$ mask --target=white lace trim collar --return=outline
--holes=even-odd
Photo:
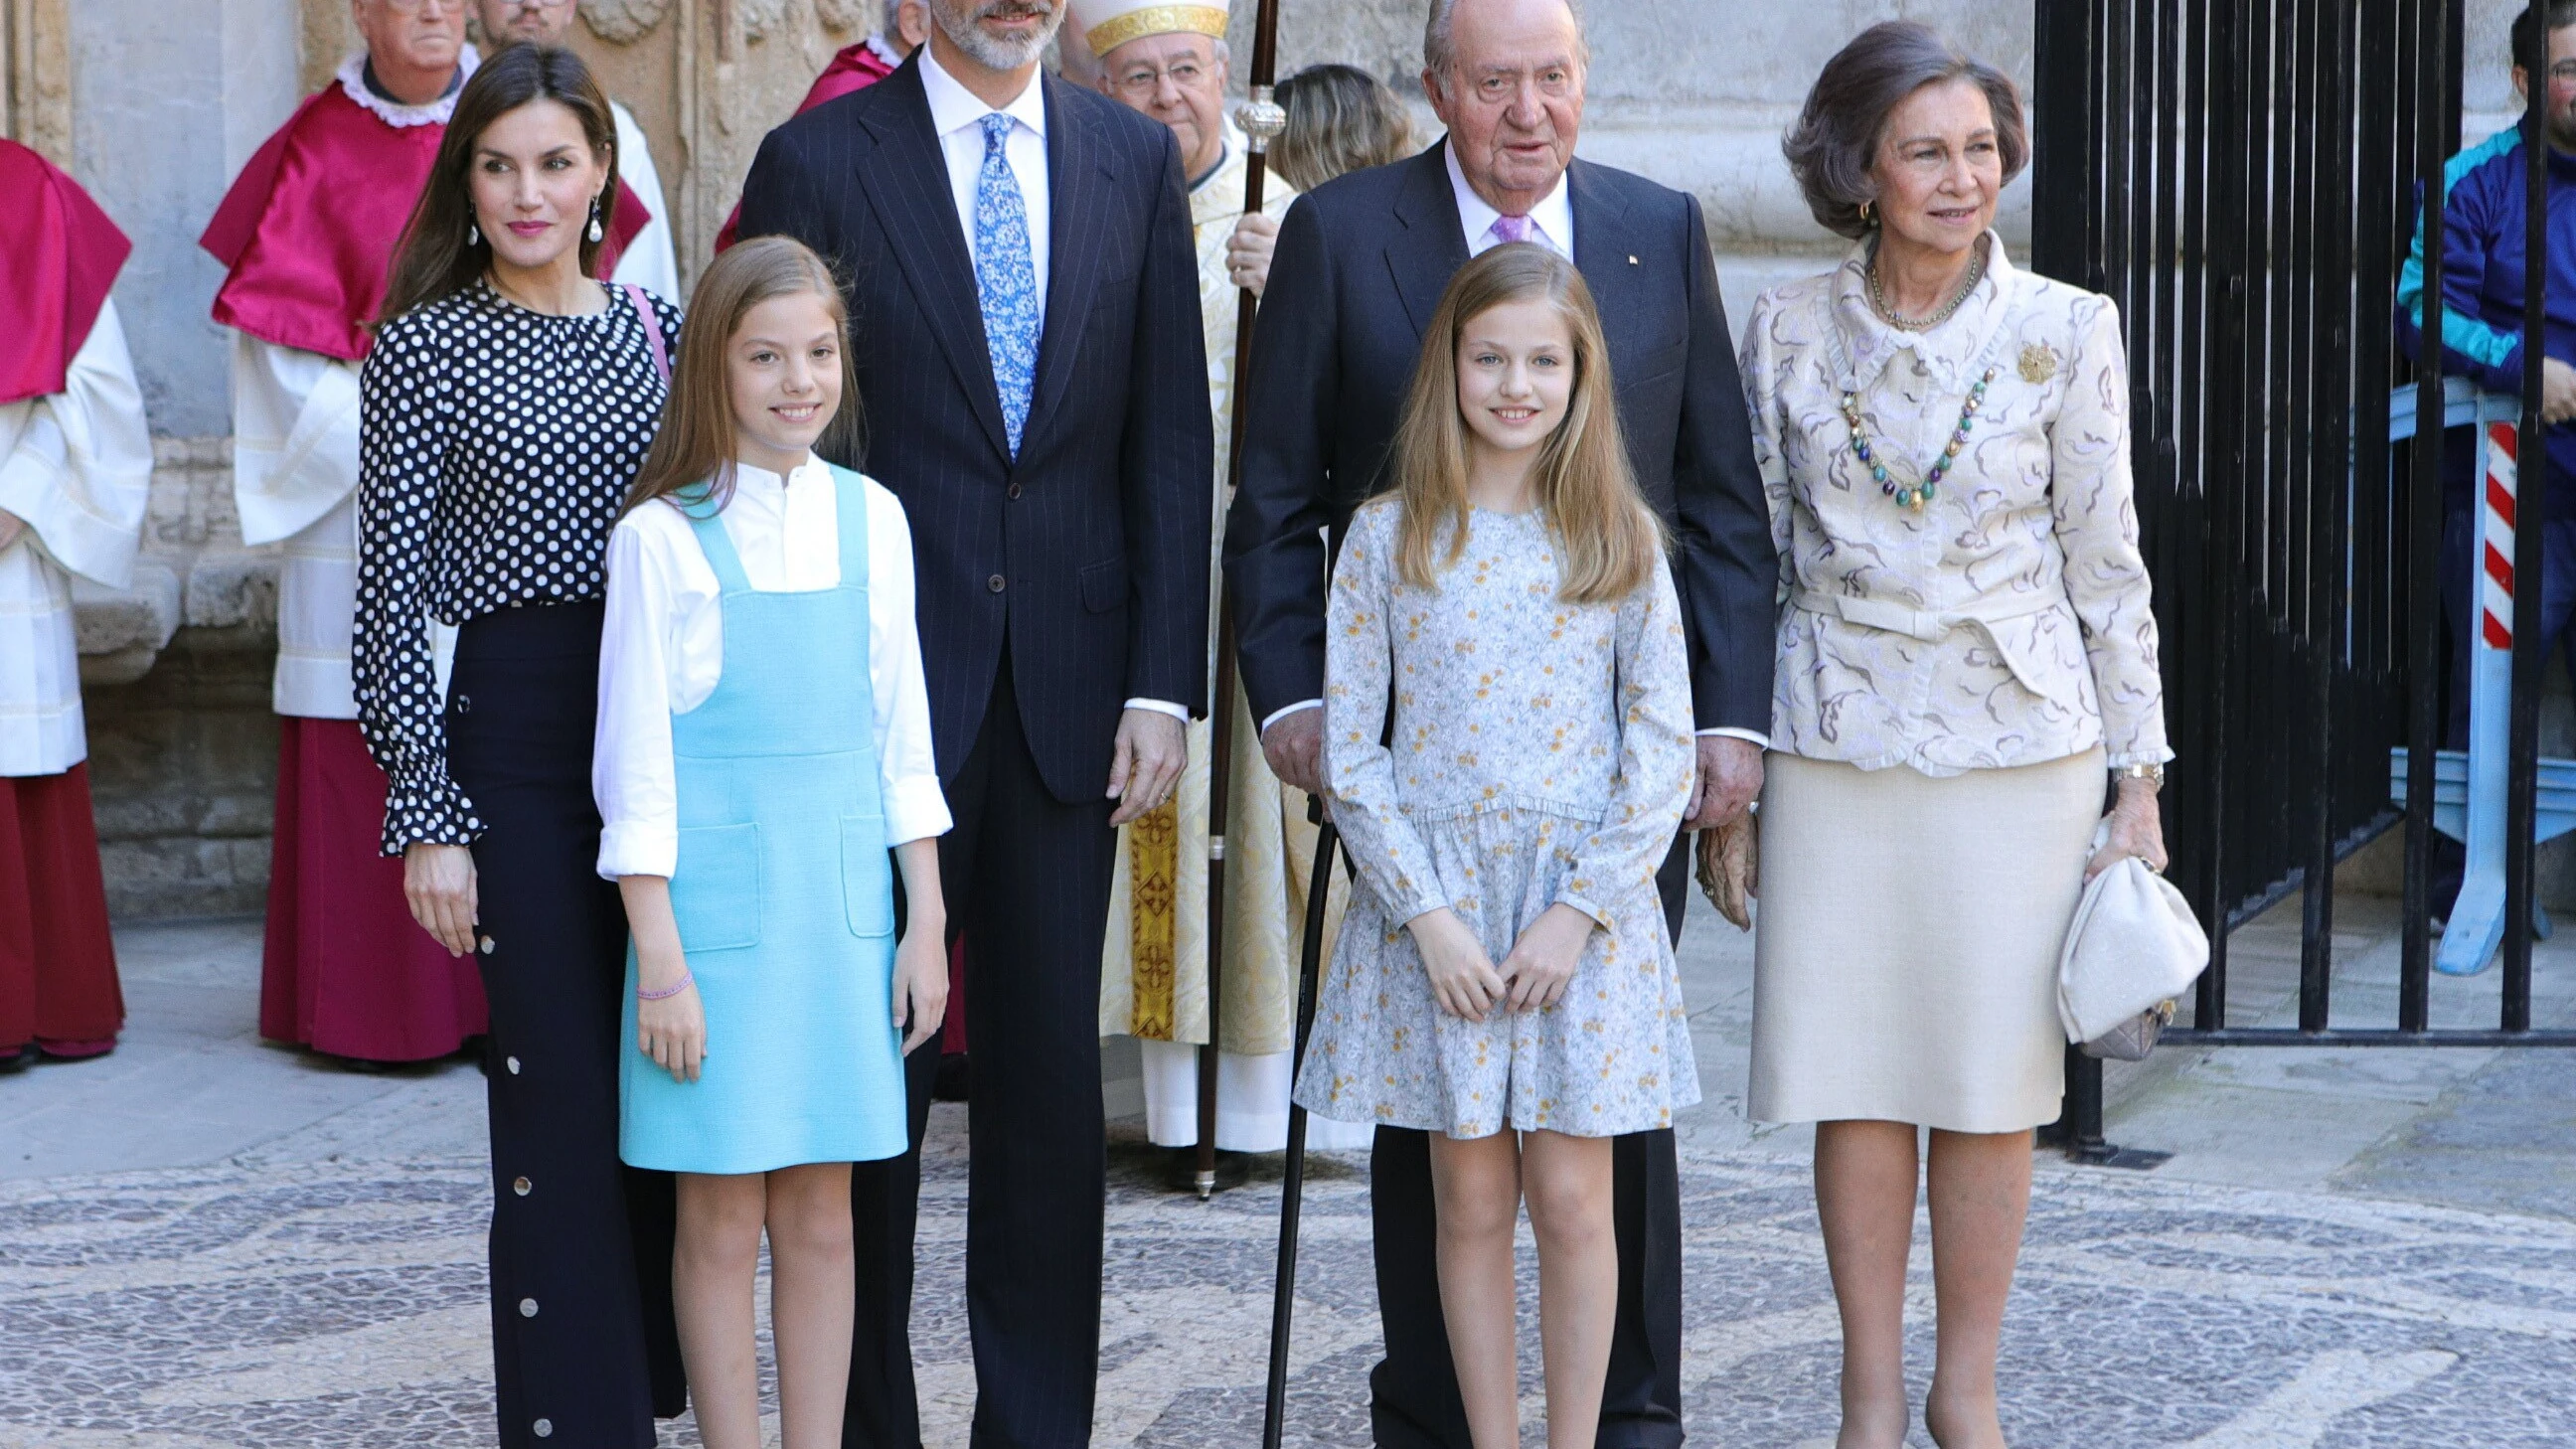
[[[465,81],[470,80],[480,62],[476,48],[468,44],[460,50],[457,88],[426,105],[409,106],[377,95],[366,85],[364,77],[367,57],[364,51],[348,56],[335,73],[335,79],[348,98],[391,127],[404,128],[448,123]]]
[[[905,57],[896,51],[882,33],[873,33],[866,38],[865,44],[870,51],[890,67],[898,69],[905,63]]]

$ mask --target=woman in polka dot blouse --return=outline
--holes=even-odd
[[[412,914],[448,951],[479,961],[491,1005],[490,1119],[496,1192],[491,1267],[500,1444],[652,1445],[655,1415],[677,1415],[685,1392],[670,1307],[672,1180],[619,1164],[617,1072],[625,932],[617,891],[593,873],[601,827],[589,787],[608,534],[658,428],[678,310],[640,290],[613,290],[591,279],[617,188],[612,113],[582,63],[568,51],[519,45],[488,61],[465,87],[395,269],[382,328],[361,377],[361,527],[354,669],[361,729],[390,782],[382,849],[403,859]],[[432,623],[459,626],[452,680],[435,677]]]

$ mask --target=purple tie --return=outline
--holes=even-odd
[[[1531,239],[1533,230],[1531,218],[1525,215],[1499,215],[1491,229],[1503,244],[1527,242]]]

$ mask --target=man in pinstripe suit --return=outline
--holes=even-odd
[[[829,257],[845,281],[858,379],[872,425],[867,469],[904,501],[918,561],[917,605],[940,770],[957,826],[940,844],[944,890],[974,945],[967,1286],[978,1390],[972,1444],[1032,1449],[1088,1442],[1097,1366],[1105,1166],[1095,1021],[1115,826],[1164,802],[1179,777],[1185,720],[1204,709],[1213,445],[1189,208],[1171,130],[1102,96],[1040,75],[1036,59],[1061,20],[1061,0],[931,0],[932,39],[889,79],[794,118],[765,140],[743,191],[741,235],[791,234]],[[908,1334],[919,1148],[935,1046],[912,1061],[913,1153],[853,1173],[859,1293],[845,1444],[919,1444]]]

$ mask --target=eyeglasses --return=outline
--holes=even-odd
[[[1159,89],[1161,82],[1167,78],[1177,87],[1184,90],[1194,89],[1202,80],[1207,72],[1194,61],[1184,60],[1160,70],[1142,67],[1121,73],[1114,82],[1122,94],[1132,100],[1149,96]]]

